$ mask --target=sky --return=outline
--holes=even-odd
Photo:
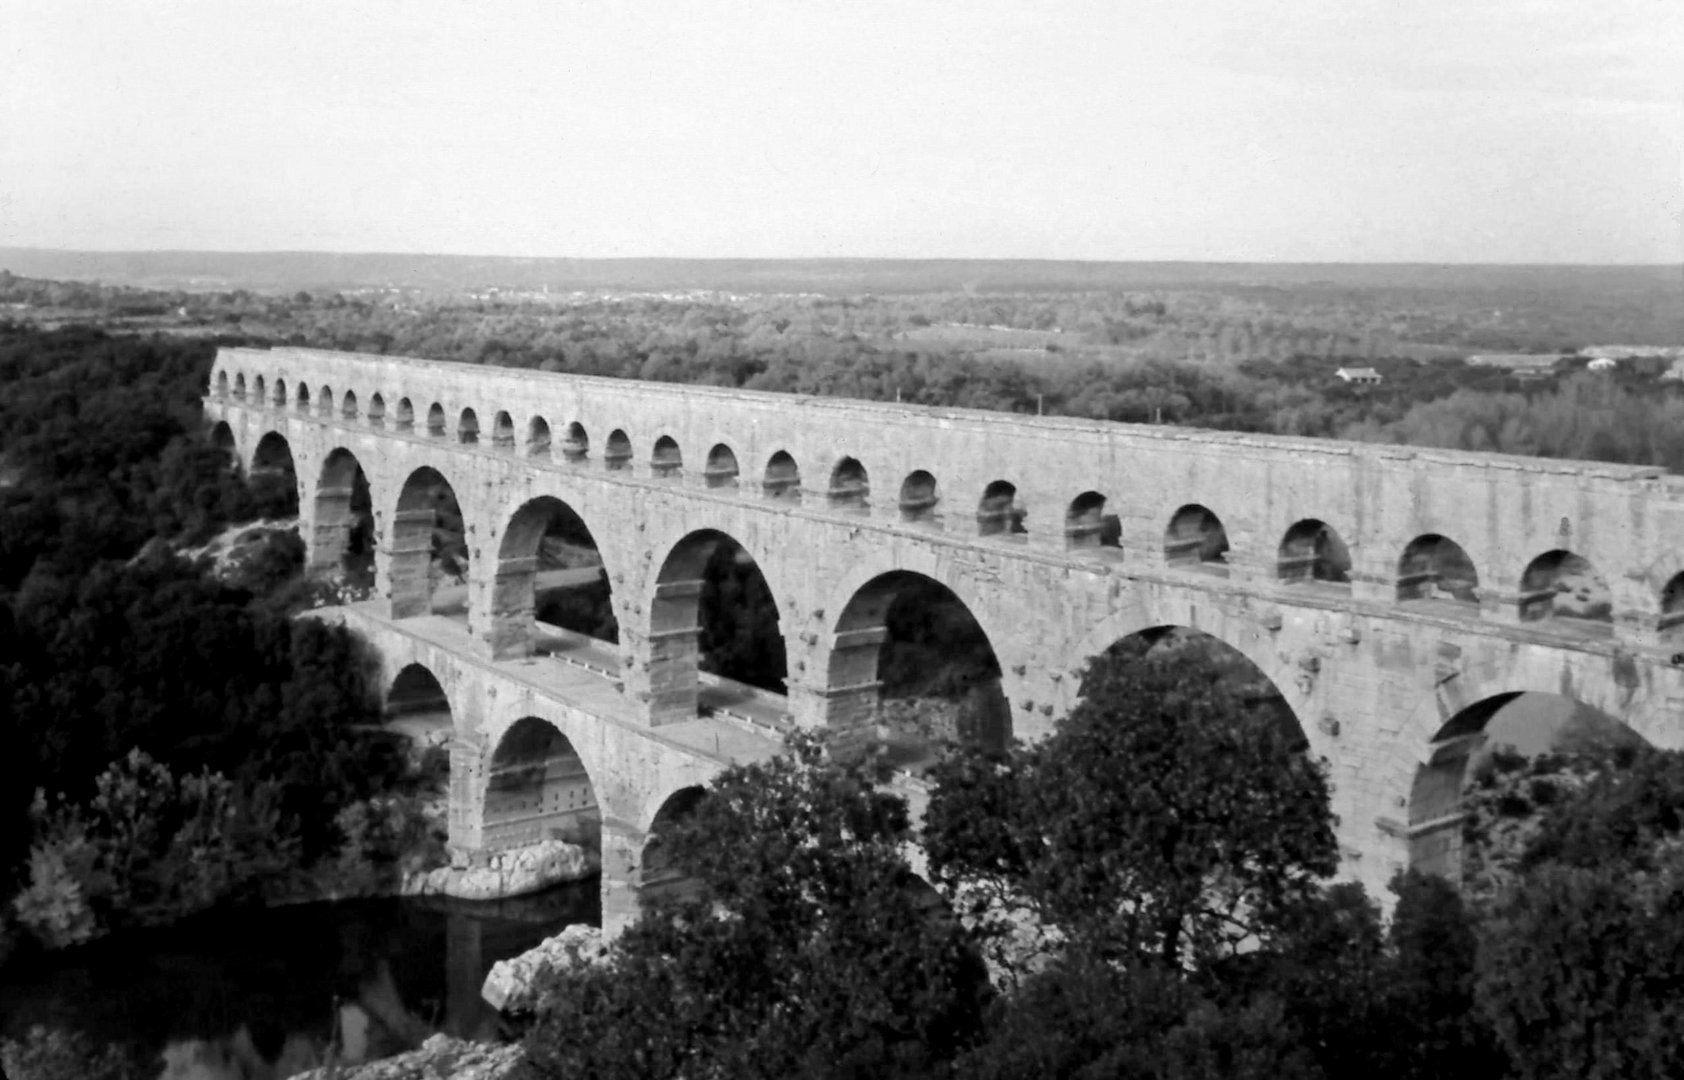
[[[1684,262],[1684,0],[941,0],[583,2],[0,0],[0,245],[87,249],[325,250],[590,257],[916,257],[1219,261],[1657,263]]]

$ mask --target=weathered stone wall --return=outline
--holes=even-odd
[[[1015,735],[1041,737],[1072,703],[1083,661],[1125,635],[1165,624],[1203,629],[1249,656],[1281,689],[1316,752],[1330,761],[1346,871],[1375,890],[1412,859],[1438,865],[1454,832],[1437,778],[1459,768],[1467,747],[1435,739],[1448,718],[1490,695],[1531,689],[1567,695],[1606,710],[1658,745],[1684,746],[1684,682],[1660,630],[1661,594],[1682,564],[1673,541],[1684,518],[1684,491],[1647,469],[757,394],[281,348],[221,352],[206,409],[229,424],[245,461],[269,430],[285,436],[294,454],[313,562],[335,541],[344,472],[322,468],[337,448],[355,454],[372,488],[381,590],[393,603],[366,627],[389,662],[418,656],[448,688],[460,733],[452,834],[474,847],[484,766],[502,731],[525,714],[553,718],[584,758],[603,807],[607,866],[615,828],[631,846],[668,794],[704,780],[719,763],[661,741],[662,726],[693,715],[695,579],[710,530],[732,537],[757,561],[776,600],[789,661],[789,714],[798,725],[847,725],[874,694],[875,633],[859,599],[886,572],[914,571],[950,587],[987,633],[1000,662]],[[541,497],[564,500],[594,533],[613,592],[623,670],[622,720],[512,683],[531,586],[522,509]],[[425,554],[404,538],[404,481],[424,465],[446,477],[462,506],[470,552],[468,631],[442,645],[420,640],[383,614],[401,613]],[[1600,633],[1518,620],[1521,572],[1535,556],[1560,547],[1588,557],[1607,578],[1617,619]],[[1479,606],[1397,600],[1398,557],[1412,539],[1431,532],[1460,542],[1480,574]],[[1349,586],[1282,582],[1275,569],[1281,537],[1305,517],[1329,523],[1349,546],[1354,572]],[[1223,519],[1232,549],[1225,575],[1165,561],[1165,527],[1179,506],[1204,504]],[[1121,549],[1069,546],[1066,508],[1092,489],[1122,521]],[[1003,478],[1028,510],[1027,535],[978,535],[982,490]],[[939,523],[903,519],[900,480],[917,469],[937,478]],[[831,499],[830,473],[845,455],[863,462],[872,483],[867,509]],[[776,452],[792,454],[801,471],[801,500],[767,497],[760,481]],[[298,384],[356,395],[356,412],[295,407]],[[729,445],[740,468],[734,486],[704,468],[715,445]],[[628,468],[607,469],[603,453],[613,430],[630,436]],[[680,475],[652,457],[658,438],[671,437],[683,455]],[[523,443],[534,416],[549,424],[549,448],[532,456]],[[428,436],[424,419],[436,401],[447,415],[444,436]],[[478,442],[457,441],[462,409],[477,413]],[[587,429],[588,452],[566,451],[570,423]],[[287,407],[255,400],[259,375],[269,398],[285,382]],[[394,417],[407,397],[415,429],[398,431]],[[378,427],[367,412],[377,394],[385,410]]]

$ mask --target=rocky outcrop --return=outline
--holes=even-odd
[[[478,1043],[438,1034],[428,1038],[417,1050],[357,1066],[343,1066],[331,1070],[325,1067],[294,1074],[291,1080],[328,1080],[330,1075],[336,1080],[440,1080],[505,1080],[514,1076],[522,1061],[522,1048],[517,1044],[502,1045]]]
[[[606,955],[606,946],[599,928],[577,923],[519,956],[495,963],[482,986],[482,997],[495,1008],[507,1012],[525,1011],[533,1005],[533,991],[538,981],[553,971],[601,962]]]
[[[598,857],[579,846],[558,840],[550,840],[491,855],[483,866],[443,867],[406,876],[400,891],[404,895],[440,895],[469,900],[490,900],[536,892],[557,884],[592,877],[600,870]]]

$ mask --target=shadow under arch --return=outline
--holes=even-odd
[[[648,663],[652,724],[693,720],[701,711],[744,710],[754,717],[781,721],[787,714],[785,683],[788,663],[780,610],[758,561],[732,536],[709,528],[685,534],[670,550],[658,571],[650,613],[650,657]]]
[[[482,849],[495,852],[556,839],[575,844],[600,859],[602,817],[594,785],[584,762],[570,740],[553,722],[531,715],[514,722],[500,737],[488,763],[483,820]]]
[[[301,496],[293,455],[288,439],[277,431],[271,430],[262,436],[253,452],[252,461],[247,473],[258,516],[266,518],[294,518],[298,516]]]
[[[364,591],[373,585],[375,535],[370,485],[360,462],[350,450],[337,446],[324,460],[317,482],[313,508],[314,518],[309,547],[311,568],[320,571],[343,571],[347,585]]]
[[[500,541],[490,622],[490,642],[493,659],[518,658],[541,652],[552,654],[578,653],[585,666],[590,666],[591,643],[579,640],[580,636],[617,645],[618,629],[612,608],[609,578],[598,543],[574,507],[554,496],[539,496],[523,504],[512,516]]]
[[[1634,729],[1574,696],[1521,690],[1495,691],[1463,706],[1435,731],[1416,767],[1410,788],[1405,836],[1410,867],[1461,883],[1469,861],[1467,799],[1471,783],[1488,783],[1495,774],[1545,754],[1594,754],[1646,745],[1648,741]]]
[[[391,617],[399,619],[435,613],[465,618],[468,604],[467,578],[469,565],[461,511],[452,484],[434,468],[425,465],[410,473],[399,493],[393,515],[389,575]]]
[[[967,742],[1002,750],[1012,738],[1012,715],[1001,683],[1001,670],[992,641],[966,602],[942,582],[912,570],[893,570],[874,576],[855,590],[836,620],[826,679],[824,725],[843,746],[861,746],[880,741],[893,765],[910,770],[924,769],[938,759],[948,743]]]

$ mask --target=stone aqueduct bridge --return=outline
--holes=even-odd
[[[380,653],[388,680],[409,663],[424,664],[445,688],[453,718],[450,837],[457,848],[481,847],[488,771],[500,739],[523,717],[547,719],[569,739],[591,779],[602,814],[605,921],[626,916],[646,836],[666,800],[735,761],[776,752],[775,734],[697,710],[697,617],[702,569],[721,533],[752,555],[774,596],[788,661],[787,721],[810,729],[860,726],[874,707],[885,611],[900,584],[917,574],[946,586],[974,614],[996,653],[1015,736],[1042,737],[1073,703],[1084,660],[1126,636],[1165,626],[1195,627],[1240,651],[1272,680],[1296,715],[1313,753],[1329,761],[1344,871],[1376,893],[1404,865],[1454,866],[1462,769],[1492,706],[1526,690],[1567,695],[1609,713],[1658,746],[1684,745],[1684,671],[1670,663],[1684,561],[1684,486],[1652,469],[734,391],[280,347],[220,351],[205,407],[248,466],[265,439],[284,438],[294,461],[311,564],[335,566],[347,540],[351,478],[359,464],[371,489],[379,598],[339,611]],[[554,499],[578,513],[599,545],[619,627],[617,681],[532,655],[535,552]],[[467,625],[430,614],[427,578],[433,512],[414,476],[428,467],[448,481],[460,503],[470,555]],[[1602,622],[1551,617],[1553,576],[1568,551],[1589,560],[1606,580],[1612,615]]]

